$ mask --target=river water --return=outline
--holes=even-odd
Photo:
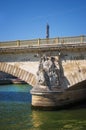
[[[86,107],[77,107],[69,109],[65,109],[56,111],[41,111],[37,110],[37,111],[31,109],[31,96],[29,92],[30,92],[31,86],[30,86],[27,84],[20,84],[18,85],[12,84],[8,85],[0,85],[0,130],[86,130]]]

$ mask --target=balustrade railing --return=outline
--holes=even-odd
[[[69,37],[59,37],[46,39],[42,39],[28,40],[20,40],[14,41],[0,42],[0,48],[5,47],[16,47],[29,46],[27,47],[37,46],[52,45],[58,44],[56,45],[65,44],[63,45],[67,44],[71,44],[69,45],[74,44],[82,43],[80,44],[85,43],[86,43],[86,36],[82,35],[83,36]]]

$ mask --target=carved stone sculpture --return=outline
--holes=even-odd
[[[59,78],[59,70],[56,65],[55,60],[55,58],[53,57],[48,57],[45,56],[41,57],[41,58],[38,70],[37,75],[37,86],[42,86],[40,87],[45,86],[49,89],[50,90],[51,90],[55,87],[58,87],[60,83]]]

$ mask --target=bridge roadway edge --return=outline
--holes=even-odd
[[[73,51],[77,51],[75,50],[80,51],[78,50],[82,51],[82,50],[86,51],[86,44],[83,43],[78,46],[73,44],[74,45],[64,44],[58,45],[56,44],[52,45],[38,46],[27,47],[26,45],[26,47],[22,46],[18,47],[8,47],[4,48],[6,47],[1,47],[0,50],[0,54],[8,54],[13,53],[11,54],[20,53],[27,53],[25,52],[32,53],[30,52],[42,53],[40,52],[46,53],[48,51],[65,51],[63,50],[67,51],[71,51],[69,50]]]

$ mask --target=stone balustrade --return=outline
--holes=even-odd
[[[86,43],[86,36],[82,35],[81,36],[67,37],[60,37],[45,39],[39,39],[41,38],[37,39],[29,40],[24,40],[10,41],[6,41],[0,42],[0,48],[11,47],[11,48],[14,47],[20,47],[24,46],[22,47],[28,46],[26,47],[30,47],[34,46],[32,47],[36,46],[37,48],[37,46],[53,44],[75,44]]]

